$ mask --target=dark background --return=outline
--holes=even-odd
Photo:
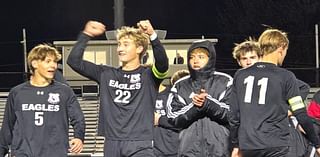
[[[277,28],[288,32],[290,44],[284,67],[294,71],[298,77],[313,86],[318,86],[318,69],[315,69],[315,24],[320,24],[320,0],[159,0],[155,1],[151,0],[124,0],[125,8],[125,25],[134,26],[140,19],[150,19],[155,29],[163,29],[167,30],[167,38],[173,39],[188,38],[201,38],[202,34],[205,38],[217,38],[219,41],[216,46],[217,52],[217,69],[233,74],[234,70],[228,70],[239,68],[231,55],[232,49],[235,43],[239,43],[250,36],[257,38],[262,31],[268,27]],[[12,0],[1,2],[0,10],[1,29],[0,44],[0,90],[8,89],[13,86],[23,81],[23,73],[24,69],[22,40],[22,29],[25,28],[27,33],[27,50],[40,43],[51,43],[54,41],[71,40],[75,40],[78,34],[83,28],[84,24],[89,20],[97,20],[102,22],[107,25],[108,30],[114,29],[114,17],[113,0],[34,0],[30,1]],[[96,39],[105,39],[103,36]]]

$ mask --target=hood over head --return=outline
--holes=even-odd
[[[187,55],[188,66],[188,70],[190,71],[191,78],[194,80],[202,79],[206,79],[213,75],[215,70],[216,56],[216,52],[213,43],[207,40],[196,40],[198,41],[194,41],[188,50]],[[198,70],[193,70],[189,62],[191,54],[192,51],[197,48],[203,48],[208,50],[209,54],[209,59],[207,64],[202,68]]]
[[[190,73],[190,76],[192,80],[192,85],[195,91],[199,91],[201,89],[206,89],[205,84],[208,79],[214,75],[216,59],[216,52],[213,43],[207,40],[196,40],[198,41],[194,41],[188,50],[187,55],[187,59],[188,69]],[[189,61],[190,61],[191,52],[197,48],[203,48],[208,50],[208,58],[209,56],[208,62],[204,67],[198,70],[196,70],[192,69],[192,68]]]

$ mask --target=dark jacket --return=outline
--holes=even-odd
[[[197,41],[192,44],[188,51],[188,61],[189,61],[191,53],[193,49],[202,47],[209,51],[209,60],[206,66],[198,70],[193,70],[188,62],[188,68],[190,72],[190,76],[185,77],[176,82],[172,88],[168,100],[168,112],[167,114],[170,121],[172,123],[177,127],[183,128],[179,136],[180,139],[179,156],[210,157],[219,157],[230,156],[229,145],[229,131],[226,126],[228,122],[227,115],[229,112],[229,103],[228,99],[232,82],[232,78],[227,74],[215,71],[216,53],[213,45],[210,41],[202,40],[201,41]],[[192,102],[192,95],[199,92],[199,90],[204,88],[209,95],[201,108],[194,106]]]

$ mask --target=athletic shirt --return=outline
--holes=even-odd
[[[152,77],[152,73],[150,68],[140,66],[137,70],[131,71],[124,71],[120,69],[109,67],[104,69],[101,74],[100,81],[100,95],[99,128],[99,135],[105,136],[108,140],[152,140],[153,138],[152,134],[153,126],[154,107],[157,89],[155,89],[155,84]]]
[[[86,44],[91,38],[82,33],[78,36],[78,41],[70,53],[67,63],[78,73],[95,81],[99,84],[100,98],[99,118],[98,129],[98,134],[105,137],[108,140],[153,140],[153,130],[154,108],[155,101],[158,89],[161,79],[157,79],[154,75],[151,67],[146,67],[142,66],[132,71],[124,71],[120,68],[117,68],[105,65],[99,65],[83,60],[82,58]],[[167,58],[164,49],[158,39],[154,41],[152,41],[153,49],[155,56],[162,55],[161,57]],[[164,59],[163,64],[166,63]]]
[[[5,116],[2,127],[1,134],[0,144],[1,145],[6,147],[11,144],[12,154],[13,156],[48,157],[66,157],[68,152],[69,144],[68,134],[69,128],[69,119],[74,128],[74,136],[83,140],[85,132],[85,125],[84,116],[76,97],[71,88],[59,82],[54,82],[45,87],[38,87],[32,86],[28,81],[13,88],[10,92],[7,100]],[[4,150],[0,150],[1,153]]]
[[[173,127],[175,126],[161,126],[159,123],[159,126],[155,127],[154,134],[154,148],[158,149],[162,154],[163,156],[172,155],[177,155],[178,151],[179,143],[179,135],[178,131]],[[165,90],[161,91],[157,96],[155,108],[155,112],[159,113],[162,116],[167,116],[167,104],[166,106],[167,101],[170,91],[170,86],[167,86]]]
[[[288,100],[293,97],[300,95],[295,75],[291,72],[282,68],[278,67],[275,64],[259,62],[250,67],[237,71],[234,77],[234,86],[231,97],[231,110],[234,115],[240,114],[240,125],[238,131],[239,149],[263,149],[272,147],[289,146],[288,142],[289,140],[288,104]],[[234,143],[234,136],[232,140]]]

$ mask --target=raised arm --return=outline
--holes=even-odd
[[[76,43],[70,53],[67,60],[67,64],[74,70],[80,74],[93,80],[98,81],[101,72],[99,66],[93,63],[83,60],[83,57],[85,49],[89,40],[94,37],[103,34],[105,31],[105,26],[101,23],[94,21],[89,21],[86,25],[84,30],[79,35]]]
[[[144,31],[144,33],[148,34],[149,35],[153,51],[155,62],[155,63],[152,68],[152,70],[153,74],[156,79],[163,79],[166,77],[169,65],[168,64],[168,58],[165,50],[163,46],[157,36],[149,20],[141,20],[137,25],[140,29]]]

